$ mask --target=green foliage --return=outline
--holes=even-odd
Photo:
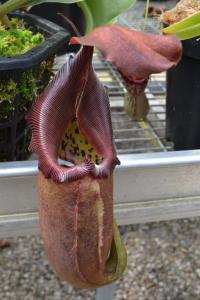
[[[19,83],[17,87],[17,94],[20,94],[21,98],[19,110],[26,110],[26,106],[28,102],[32,101],[32,99],[35,95],[36,97],[36,80],[34,77],[32,70],[27,70],[29,71],[23,72],[23,73]]]
[[[20,96],[20,100],[18,103],[18,109],[21,111],[27,110],[27,108],[28,102],[32,101],[34,94],[35,96],[36,90],[36,82],[34,77],[32,71],[28,70],[30,71],[23,72],[22,76],[18,85],[15,83],[13,79],[3,80],[0,81],[0,119],[2,120],[6,120],[10,118],[15,109],[14,102],[15,97],[19,94]]]
[[[11,79],[7,80],[1,80],[0,83],[0,119],[5,119],[11,115],[14,110],[13,101],[17,93],[16,83]]]
[[[52,0],[30,0],[32,1],[28,1],[31,2],[31,5],[35,5],[43,3],[53,2],[54,3],[56,2],[68,4],[73,3],[79,2],[84,0],[58,0],[60,1]]]
[[[19,55],[24,53],[41,43],[43,41],[43,37],[41,33],[33,34],[29,29],[25,29],[24,24],[20,22],[20,25],[16,18],[15,18],[11,20],[12,28],[8,29],[6,29],[1,26],[0,31],[0,56],[2,56],[11,57],[15,55]]]
[[[24,19],[19,19],[15,17],[16,18],[12,18],[10,21],[12,26],[12,28],[19,29],[23,30],[26,29],[25,24],[23,20]]]
[[[193,15],[188,17],[183,20],[163,29],[162,31],[167,34],[176,34],[179,39],[184,40],[200,36],[200,12],[194,14]]]
[[[19,83],[17,85],[12,78],[8,79],[0,79],[0,120],[8,120],[12,115],[14,111],[15,107],[14,101],[16,96],[19,95],[20,99],[18,103],[18,108],[20,111],[24,111],[28,109],[29,103],[33,100],[36,95],[37,89],[36,82],[37,84],[38,78],[42,82],[44,77],[45,83],[46,85],[50,78],[50,74],[49,70],[52,68],[52,57],[48,60],[43,62],[39,65],[38,70],[33,73],[31,69],[22,73]],[[12,29],[5,29],[5,27],[1,25],[0,28],[0,56],[10,57],[22,54],[41,43],[44,39],[42,34],[38,33],[34,34],[28,29],[26,27],[23,21],[16,18],[11,19]],[[41,86],[41,91],[43,88]]]
[[[13,79],[0,80],[0,121],[6,120],[4,121],[9,120],[12,116],[15,109],[15,97],[19,97],[18,106],[19,111],[25,111],[29,109],[29,104],[34,100],[38,92],[42,92],[48,83],[51,75],[53,62],[53,56],[47,60],[42,62],[34,72],[31,70],[26,71],[22,73],[20,80],[18,84],[15,83]],[[38,91],[38,82],[41,83]]]
[[[135,1],[135,0],[101,0],[86,0],[84,1],[79,3],[79,5],[83,11],[86,17],[87,23],[87,32],[90,31],[95,27],[110,23],[113,20],[121,13],[127,9],[136,2]]]
[[[86,1],[80,0],[8,0],[7,2],[0,6],[0,17],[10,12],[25,6],[30,5],[36,5],[42,3],[53,2],[70,4],[68,3],[78,3],[82,10],[85,16],[87,25],[87,31],[91,31],[94,27],[109,23],[117,17],[121,13],[127,9],[134,4],[136,0],[84,0]]]
[[[38,83],[41,83],[38,85],[38,89],[39,95],[42,92],[49,82],[50,78],[54,75],[52,71],[55,56],[53,54],[52,56],[47,59],[49,60],[42,61],[39,66],[39,67],[35,72],[35,76],[37,79]]]

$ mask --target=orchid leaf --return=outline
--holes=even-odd
[[[67,4],[79,2],[84,1],[82,0],[58,0],[60,1],[52,0],[31,0],[30,3],[31,1],[31,5],[35,5],[45,3],[51,3],[49,2],[57,3],[55,2],[59,3],[63,3]]]
[[[200,35],[200,12],[198,12],[189,17],[188,17],[183,20],[179,22],[169,26],[163,29],[162,32],[166,33],[167,34],[175,34],[179,39],[184,40],[196,37]]]
[[[143,79],[143,80],[148,78],[150,74],[164,71],[177,64],[181,57],[181,49],[182,49],[180,41],[174,36],[166,36],[134,31],[118,25],[105,25],[107,26],[98,27],[88,34],[82,37],[73,37],[70,44],[74,44],[78,43],[84,45],[97,47],[102,53],[105,59],[115,64],[124,77],[133,82]]]
[[[34,0],[30,1],[32,6],[41,3],[53,2],[62,3],[71,3],[80,2],[79,5],[85,14],[87,20],[87,16],[89,15],[92,20],[92,28],[90,28],[90,30],[95,27],[103,25],[108,23],[115,19],[117,16],[130,7],[137,1],[135,0],[111,0],[113,1],[107,0],[84,0],[86,1],[76,0],[72,1],[66,0]]]
[[[86,0],[79,3],[79,5],[83,11],[86,16],[86,20],[90,20],[89,24],[88,25],[87,32],[91,31],[94,28],[112,22],[117,16],[130,7],[137,1],[135,0],[111,0],[113,1],[107,0]]]

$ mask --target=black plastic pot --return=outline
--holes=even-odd
[[[86,26],[85,19],[84,15],[81,9],[74,2],[74,4],[52,3],[45,3],[39,5],[33,6],[30,10],[30,12],[34,14],[45,18],[65,28],[70,32],[71,36],[76,35],[71,27],[58,13],[61,13],[69,19],[75,24],[79,31],[81,35],[84,35]],[[61,47],[57,53],[58,54],[63,54],[69,52],[76,52],[80,49],[80,45],[73,45],[69,46],[67,43]]]
[[[179,64],[174,68],[167,72],[167,100],[166,123],[166,137],[173,142],[175,150],[179,150],[200,149],[200,41],[192,39],[183,42],[183,57]]]
[[[37,92],[42,90],[47,84],[50,79],[50,73],[39,74],[42,64],[52,64],[54,54],[69,38],[69,32],[57,25],[51,22],[36,16],[30,14],[16,13],[11,15],[25,20],[33,30],[33,31],[40,32],[45,36],[45,41],[38,46],[32,49],[25,54],[13,57],[12,58],[0,57],[0,82],[3,83],[7,80],[11,79],[18,85],[25,71],[26,72],[31,71],[34,75],[39,76],[40,80],[37,80],[36,84],[37,88]],[[22,109],[20,103],[22,100],[22,96],[19,92],[13,99],[14,106],[14,110],[8,118],[0,120],[0,161],[6,161],[21,160],[26,158],[28,152],[27,150],[30,139],[30,132],[25,120],[25,115],[35,97],[35,94],[32,100]],[[1,102],[4,99],[0,99]]]
[[[42,33],[45,37],[45,41],[36,47],[28,51],[22,55],[11,57],[13,58],[0,57],[0,72],[11,70],[18,71],[31,68],[37,64],[44,60],[57,51],[63,44],[68,42],[70,37],[70,33],[60,26],[52,22],[40,17],[36,16],[32,14],[20,13],[14,13],[9,15],[11,16],[26,20],[24,21],[29,24],[33,29],[33,31]]]

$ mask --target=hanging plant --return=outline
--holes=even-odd
[[[149,76],[154,73],[158,73],[166,70],[177,64],[181,56],[180,54],[181,44],[177,42],[175,36],[164,36],[130,30],[121,27],[117,25],[111,25],[96,29],[84,37],[73,38],[70,43],[74,44],[79,43],[83,45],[88,45],[97,47],[102,53],[104,58],[110,62],[114,63],[119,71],[123,76],[128,93],[125,99],[125,110],[130,116],[137,120],[141,120],[145,119],[149,109],[148,103],[144,91],[148,82]]]
[[[97,287],[117,279],[124,269],[126,264],[126,255],[124,247],[121,241],[117,227],[113,225],[112,198],[112,172],[116,164],[119,164],[113,144],[112,137],[112,131],[108,97],[104,88],[97,78],[92,68],[92,61],[93,47],[83,47],[77,55],[69,58],[69,61],[65,64],[45,91],[36,102],[28,117],[33,133],[30,149],[37,152],[39,157],[40,181],[40,220],[42,235],[45,242],[46,253],[52,265],[60,277],[78,287]],[[73,163],[72,167],[59,165],[57,161],[58,156],[67,161]]]
[[[113,217],[113,183],[112,174],[115,167],[119,163],[114,146],[108,96],[103,86],[95,74],[92,65],[93,46],[97,47],[102,53],[105,58],[115,64],[126,80],[130,82],[140,82],[147,79],[152,72],[160,72],[173,66],[179,61],[181,54],[181,44],[174,36],[159,36],[129,30],[117,25],[109,25],[97,28],[84,37],[73,37],[70,42],[84,45],[76,55],[71,55],[66,63],[34,104],[27,118],[33,133],[30,150],[37,152],[39,161],[40,221],[42,235],[47,255],[50,262],[54,269],[61,278],[77,287],[84,288],[95,288],[109,283],[117,279],[124,271],[126,264],[126,252]],[[58,158],[63,160],[59,163]]]

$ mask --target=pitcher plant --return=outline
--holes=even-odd
[[[119,70],[126,81],[132,84],[145,82],[151,73],[161,72],[177,64],[181,55],[181,45],[175,36],[161,36],[129,30],[118,25],[106,25],[95,29],[84,37],[73,37],[70,44],[79,43],[83,45],[79,52],[75,55],[71,55],[44,92],[39,96],[27,118],[32,130],[32,138],[30,150],[37,152],[39,161],[40,224],[46,252],[51,265],[58,275],[64,280],[79,288],[96,288],[109,283],[120,277],[126,266],[126,251],[113,216],[113,170],[119,162],[114,145],[108,94],[97,77],[92,66],[93,46],[97,47],[105,58],[113,63]]]

